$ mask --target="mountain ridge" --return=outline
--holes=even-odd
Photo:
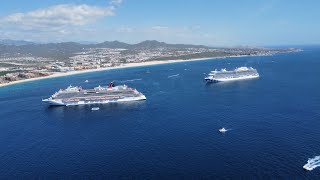
[[[68,45],[72,44],[76,46],[83,46],[83,48],[88,48],[92,47],[99,48],[121,48],[126,49],[147,48],[208,48],[210,47],[202,45],[182,44],[173,44],[162,42],[155,40],[147,40],[139,42],[140,43],[131,44],[115,40],[116,41],[106,41],[99,43],[85,43],[69,41],[69,42],[44,43],[37,43],[29,41],[20,40],[0,39],[0,45],[15,46],[27,46],[31,45],[40,46],[46,46],[50,45],[51,46],[55,45],[58,46]]]

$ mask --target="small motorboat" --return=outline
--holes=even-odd
[[[219,132],[224,133],[228,131],[228,130],[224,128],[220,128],[219,131]]]
[[[88,81],[90,80],[85,80],[86,83],[90,82]]]
[[[96,111],[100,109],[99,107],[94,107],[90,110],[95,111]]]
[[[318,167],[320,167],[320,156],[317,156],[313,158],[309,158],[307,162],[308,163],[303,166],[303,167],[305,170],[309,170],[310,171]]]

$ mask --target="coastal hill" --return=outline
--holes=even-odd
[[[25,45],[36,44],[33,42],[21,40],[18,40],[4,39],[0,39],[0,45],[13,45],[18,46]]]
[[[83,51],[83,49],[96,48],[103,48],[126,49],[142,49],[165,48],[171,48],[175,49],[188,48],[210,48],[202,45],[174,44],[169,44],[161,42],[154,40],[148,40],[135,44],[130,44],[122,42],[116,41],[106,41],[101,43],[93,44],[83,44],[75,42],[50,43],[43,44],[24,41],[4,40],[0,40],[0,56],[4,56],[31,55],[39,57],[53,58],[64,59],[69,57],[78,52]]]
[[[209,48],[209,47],[201,45],[197,45],[183,44],[168,44],[163,42],[159,42],[155,40],[148,40],[141,42],[137,44],[132,45],[132,48]]]
[[[70,44],[80,46],[87,48],[93,47],[102,48],[123,48],[127,49],[136,48],[184,48],[209,48],[206,46],[200,45],[180,44],[169,44],[164,42],[160,42],[155,40],[146,40],[136,44],[130,44],[118,41],[105,41],[101,43],[93,43],[89,41],[79,42],[71,42],[51,43],[39,43],[28,41],[20,40],[0,39],[0,45],[22,46],[35,45],[41,46],[50,45],[61,45]]]
[[[116,41],[107,41],[100,43],[93,43],[89,44],[74,42],[50,43],[43,44],[24,41],[2,40],[0,43],[0,84],[10,83],[16,81],[40,77],[49,76],[53,74],[60,73],[99,69],[123,66],[131,63],[138,64],[169,61],[174,60],[182,61],[184,60],[210,58],[223,57],[256,56],[267,56],[279,53],[284,53],[295,52],[299,49],[276,49],[252,47],[216,48],[200,45],[178,44],[170,44],[153,40],[147,40],[136,44],[132,44]]]

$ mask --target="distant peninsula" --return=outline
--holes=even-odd
[[[61,76],[79,73],[116,68],[157,64],[162,63],[177,62],[191,60],[197,60],[215,58],[231,57],[250,56],[268,56],[280,53],[287,53],[301,51],[301,49],[293,48],[278,49],[258,47],[248,47],[248,46],[229,48],[219,47],[212,47],[201,45],[179,44],[169,44],[153,40],[149,40],[134,44],[130,44],[117,41],[108,41],[101,43],[85,44],[73,42],[53,43],[42,44],[25,41],[5,40],[0,40],[0,86],[38,79]]]

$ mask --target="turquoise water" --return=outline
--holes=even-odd
[[[11,177],[22,178],[59,178],[63,177],[76,178],[80,177],[133,178],[257,178],[304,178],[315,179],[320,178],[320,167],[308,172],[302,168],[309,158],[320,155],[320,69],[320,49],[313,48],[297,53],[285,54],[268,57],[247,57],[177,63],[104,71],[30,82],[0,88],[0,177],[5,178]],[[146,95],[146,101],[128,103],[100,105],[100,111],[91,111],[92,106],[64,107],[50,107],[40,101],[49,96],[59,89],[72,85],[78,85],[86,88],[107,84],[111,81],[115,81],[119,84],[126,84],[137,89]],[[261,76],[259,79],[229,83],[207,84],[202,80],[210,70],[223,68],[232,69],[241,66],[251,66],[257,69]],[[221,126],[231,130],[223,135],[217,131]]]

